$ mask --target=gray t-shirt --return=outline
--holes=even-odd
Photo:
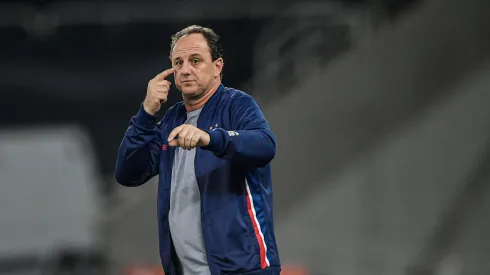
[[[194,163],[196,149],[188,151],[179,147],[176,148],[172,171],[170,200],[169,221],[170,230],[174,246],[181,265],[182,269],[184,275],[192,275],[194,274],[205,275],[210,273],[203,241],[201,219],[201,208],[200,191],[197,184]],[[187,113],[187,119],[185,123],[196,126],[199,115],[202,108]]]

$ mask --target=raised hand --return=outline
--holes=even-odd
[[[154,115],[160,110],[162,104],[167,101],[168,93],[170,88],[171,82],[164,79],[176,71],[173,67],[162,72],[149,81],[147,88],[147,92],[146,97],[143,103],[143,107],[147,113]]]

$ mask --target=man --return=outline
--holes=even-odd
[[[115,172],[116,181],[125,186],[140,186],[155,175],[159,174],[158,199],[158,213],[160,254],[165,274],[280,274],[280,262],[274,233],[272,203],[271,169],[269,164],[275,155],[276,141],[258,105],[252,97],[236,89],[225,87],[221,82],[224,63],[218,35],[211,29],[198,26],[190,26],[178,32],[172,37],[170,53],[172,68],[164,71],[149,81],[146,98],[138,112],[132,119],[120,147]],[[164,79],[173,73],[176,86],[183,96],[183,101],[168,109],[163,119],[158,123],[155,115],[166,101],[171,83]]]

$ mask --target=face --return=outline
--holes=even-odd
[[[224,61],[220,58],[214,61],[212,59],[209,47],[206,40],[202,34],[189,34],[179,39],[176,43],[171,53],[172,65],[175,70],[174,76],[176,85],[186,98],[191,99],[197,99],[201,97],[218,82],[220,81],[220,75]]]

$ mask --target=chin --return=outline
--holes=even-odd
[[[199,89],[196,87],[183,87],[182,89],[182,93],[186,96],[193,96],[199,93]]]
[[[200,94],[199,90],[197,89],[184,88],[182,91],[183,97],[187,99],[188,100],[196,100],[200,98],[201,97]]]

